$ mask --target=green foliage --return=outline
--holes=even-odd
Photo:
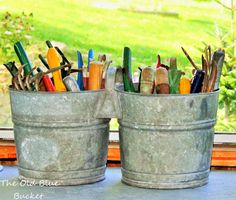
[[[229,115],[235,112],[236,112],[234,104],[235,104],[236,98],[236,66],[235,47],[235,43],[236,41],[232,35],[235,34],[226,29],[225,31],[217,26],[216,27],[216,37],[218,40],[218,47],[223,48],[225,51],[225,58],[224,65],[222,69],[222,72],[220,84],[220,100],[219,102],[221,107],[229,105],[228,112],[227,114]],[[227,117],[229,116],[224,116]]]
[[[156,63],[156,57],[159,52],[163,58],[178,57],[178,68],[182,69],[190,64],[181,51],[180,46],[183,46],[191,51],[193,59],[199,58],[198,53],[192,46],[201,44],[200,38],[204,38],[208,43],[212,43],[212,37],[206,34],[205,30],[212,30],[216,19],[223,23],[225,18],[217,14],[218,8],[204,6],[204,3],[198,3],[194,2],[194,7],[191,0],[184,2],[181,0],[162,1],[165,7],[172,11],[180,14],[179,18],[166,17],[161,15],[140,13],[125,11],[118,9],[111,9],[96,7],[97,0],[87,0],[89,1],[78,0],[68,1],[64,0],[44,1],[40,3],[36,1],[18,0],[8,0],[3,3],[3,8],[0,12],[0,14],[7,9],[12,13],[20,13],[23,9],[27,13],[33,11],[35,17],[33,17],[35,29],[32,33],[34,45],[43,44],[46,50],[44,41],[49,40],[62,42],[67,46],[66,55],[70,55],[70,61],[76,63],[76,51],[80,50],[83,54],[87,54],[88,49],[93,48],[96,53],[109,53],[110,58],[113,60],[113,65],[122,65],[122,51],[125,46],[129,46],[132,50],[132,65],[133,73],[140,66],[154,66]],[[138,5],[135,1],[107,0],[102,1],[105,2],[120,2],[124,2],[125,5],[134,2]],[[56,12],[47,12],[47,8],[56,6]],[[150,6],[152,1],[144,1]],[[154,0],[157,4],[159,7],[159,0]],[[42,53],[46,54],[44,48]]]
[[[225,131],[236,131],[236,114],[235,116],[236,110],[236,40],[235,35],[236,33],[234,28],[235,24],[235,9],[234,2],[235,1],[231,0],[231,6],[229,7],[221,2],[222,1],[214,0],[225,9],[230,12],[231,16],[231,21],[229,17],[227,22],[231,24],[231,26],[222,28],[216,23],[216,29],[214,36],[217,40],[218,44],[216,46],[225,49],[225,60],[223,65],[221,78],[220,85],[219,106],[224,109],[224,115],[217,113],[219,114],[218,119],[219,119],[215,129]]]
[[[213,0],[195,0],[193,1],[205,3],[206,2],[211,2]]]
[[[0,23],[0,56],[5,58],[3,59],[8,61],[13,58],[14,51],[13,47],[14,43],[18,41],[22,41],[25,45],[29,45],[31,40],[31,33],[33,29],[33,25],[31,23],[31,19],[33,16],[32,12],[28,15],[24,13],[24,12],[18,15],[12,15],[11,13],[7,12],[3,15],[3,16]]]
[[[236,128],[236,115],[231,115],[228,120],[227,122],[225,119],[223,110],[219,109],[221,110],[218,110],[218,116],[217,123],[215,129],[218,131],[224,131],[231,132],[235,132]]]
[[[235,132],[236,128],[236,123],[234,122],[229,123],[225,123],[224,120],[220,120],[217,124],[215,128],[216,130],[220,131]]]
[[[236,99],[236,70],[232,70],[232,71],[224,73],[222,73],[220,89],[220,106],[223,106],[225,101],[228,101],[231,105],[230,109],[230,113],[232,113],[236,111],[235,109]]]

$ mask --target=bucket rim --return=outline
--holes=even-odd
[[[48,95],[55,94],[81,94],[96,93],[105,91],[105,89],[93,90],[87,90],[76,92],[68,91],[60,92],[56,92],[40,91],[31,91],[17,90],[13,88],[11,87],[13,86],[9,86],[9,88],[8,88],[10,92],[20,93],[35,94],[44,94]]]
[[[116,92],[121,93],[126,95],[130,95],[144,97],[156,98],[158,97],[162,98],[171,97],[169,98],[183,97],[188,96],[188,97],[205,96],[220,94],[219,93],[220,90],[218,89],[212,92],[200,93],[181,94],[150,94],[152,95],[147,94],[143,94],[134,92],[130,92],[124,91],[120,89],[117,87],[116,86],[115,91],[118,91]]]

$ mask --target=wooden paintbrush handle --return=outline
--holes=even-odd
[[[207,90],[207,92],[212,92],[213,91],[217,76],[217,66],[216,62],[213,62],[212,66],[212,70],[209,78],[209,82]]]

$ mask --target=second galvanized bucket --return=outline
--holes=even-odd
[[[147,188],[170,189],[199,187],[207,183],[209,174],[214,134],[214,126],[216,122],[216,117],[218,102],[218,92],[186,95],[161,95],[143,96],[139,94],[132,93],[128,93],[119,89],[117,90],[122,109],[122,116],[119,121],[120,127],[119,133],[120,139],[121,162],[122,170],[122,181],[129,185]]]
[[[104,179],[106,166],[109,130],[109,119],[99,119],[94,116],[98,100],[105,95],[105,90],[76,93],[67,92],[61,93],[37,92],[16,91],[11,89],[10,91],[12,115],[14,126],[14,132],[17,151],[19,173],[21,179],[30,181],[36,184],[47,185],[73,185],[91,183],[99,181]]]

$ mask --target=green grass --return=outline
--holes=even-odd
[[[119,0],[104,0],[99,2],[107,2],[122,6],[126,11],[118,9],[109,9],[99,8],[93,5],[98,5],[99,1],[87,0],[54,0],[49,1],[44,0],[40,1],[30,0],[0,0],[0,15],[7,11],[18,14],[24,11],[27,13],[34,12],[33,22],[35,29],[33,33],[32,44],[41,48],[29,53],[31,57],[35,59],[40,50],[43,55],[47,54],[45,42],[47,40],[57,41],[65,43],[67,47],[64,53],[76,64],[76,51],[79,50],[84,54],[84,60],[86,61],[86,55],[89,48],[93,48],[96,54],[101,53],[107,53],[113,61],[114,65],[122,65],[122,53],[124,46],[129,46],[132,50],[132,59],[133,71],[139,66],[154,66],[156,62],[156,57],[159,52],[163,60],[173,56],[177,57],[179,67],[184,70],[189,75],[191,71],[191,66],[181,51],[180,47],[184,46],[199,65],[201,54],[196,47],[203,47],[203,41],[209,44],[216,44],[215,38],[208,33],[214,34],[214,27],[216,22],[221,26],[227,26],[229,15],[215,3],[200,3],[192,1],[176,0],[163,1],[157,0],[153,1],[158,11],[162,11],[175,12],[179,14],[178,18],[164,16],[153,14],[147,14],[132,12],[133,9],[138,9],[142,4],[144,9],[150,9],[150,1],[135,0],[126,2]],[[4,58],[0,58],[1,63],[7,62]],[[39,60],[34,60],[33,63],[37,64]],[[142,3],[149,2],[149,4]]]
[[[0,1],[0,13],[7,11],[15,13],[19,13],[23,11],[27,13],[33,12],[34,16],[33,22],[35,26],[35,30],[33,33],[34,43],[41,45],[48,39],[65,43],[69,49],[68,54],[75,63],[76,59],[76,49],[86,53],[89,48],[93,48],[96,53],[102,52],[108,53],[118,66],[122,63],[122,52],[124,46],[129,46],[133,52],[133,70],[140,66],[155,65],[157,53],[160,53],[163,59],[172,56],[178,57],[179,65],[183,68],[190,65],[181,51],[179,47],[184,46],[199,63],[200,59],[200,54],[195,47],[202,47],[202,41],[209,43],[214,43],[214,38],[210,36],[207,32],[214,32],[214,24],[216,20],[223,24],[225,15],[219,15],[218,8],[215,4],[211,4],[211,8],[207,7],[205,3],[193,3],[189,7],[189,3],[185,4],[181,1],[177,4],[173,1],[163,2],[163,10],[167,10],[173,7],[175,12],[179,12],[179,18],[167,17],[151,14],[145,14],[126,11],[105,9],[94,7],[95,1],[84,1],[80,0],[74,1],[56,0],[50,1],[18,0],[10,0],[6,1]],[[132,1],[139,3],[141,1]],[[119,1],[112,1],[117,3]],[[46,45],[45,49],[44,55],[46,51]]]

